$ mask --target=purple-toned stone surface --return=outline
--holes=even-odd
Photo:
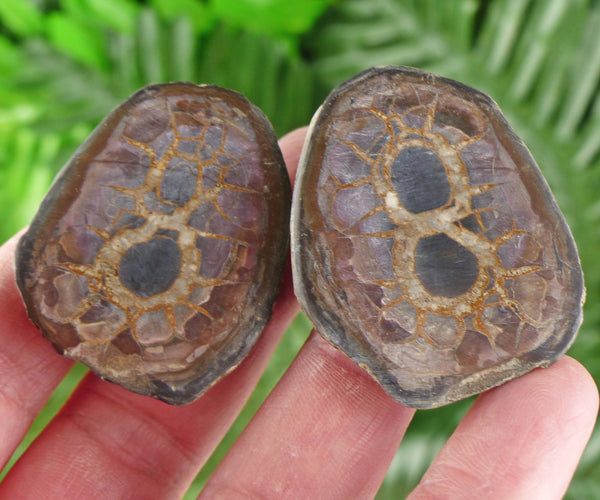
[[[17,280],[31,318],[62,354],[87,364],[99,375],[133,391],[176,404],[188,404],[239,363],[262,332],[276,298],[286,256],[290,199],[289,179],[272,128],[262,113],[238,93],[212,86],[179,83],[150,86],[138,92],[105,119],[59,174],[18,248],[16,259]]]
[[[370,372],[394,398],[406,405],[425,408],[443,405],[491,388],[539,366],[547,366],[563,354],[574,339],[582,318],[583,280],[575,244],[561,212],[531,155],[489,97],[463,84],[410,68],[385,67],[368,70],[343,84],[331,94],[313,120],[299,170],[292,208],[292,253],[296,292],[307,313],[321,334]]]

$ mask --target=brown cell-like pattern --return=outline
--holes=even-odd
[[[368,370],[399,402],[416,407],[435,407],[478,393],[540,366],[546,366],[563,354],[572,342],[581,321],[583,283],[576,248],[568,228],[536,164],[489,97],[462,84],[414,69],[386,67],[368,70],[334,90],[313,120],[294,195],[292,222],[292,246],[295,286],[301,303],[321,334]]]
[[[178,405],[195,399],[243,358],[264,327],[276,297],[286,254],[290,193],[289,180],[271,127],[264,115],[239,94],[216,87],[180,83],[151,86],[137,93],[108,116],[59,174],[17,251],[17,279],[31,317],[61,353],[88,364],[97,374],[129,389]]]

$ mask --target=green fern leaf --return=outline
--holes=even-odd
[[[237,28],[242,27],[259,34],[278,34],[282,35],[299,34],[306,32],[332,0],[304,0],[300,2],[285,0],[211,0],[210,4],[217,16],[229,25]]]
[[[201,34],[209,32],[213,26],[215,21],[215,17],[213,11],[204,2],[200,2],[196,0],[151,0],[151,4],[160,17],[168,21],[172,21],[179,18],[184,18],[190,21],[193,25],[195,33]]]
[[[104,56],[104,39],[101,33],[95,29],[88,23],[80,21],[68,15],[56,12],[50,15],[46,20],[47,32],[52,45],[77,61],[97,69],[102,70],[106,68],[107,62]]]
[[[9,30],[15,35],[22,36],[30,36],[39,34],[43,28],[42,12],[29,0],[3,0],[0,4],[0,24],[4,25]]]

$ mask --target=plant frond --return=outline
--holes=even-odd
[[[58,162],[65,160],[64,150],[74,147],[83,140],[89,129],[74,129],[67,134],[48,134],[40,135],[25,127],[21,127],[13,130],[5,130],[0,136],[0,184],[3,188],[0,192],[0,213],[11,215],[5,218],[0,228],[0,238],[4,241],[27,224],[37,210],[40,201],[57,171]]]

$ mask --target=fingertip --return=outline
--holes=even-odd
[[[293,184],[296,173],[308,127],[301,127],[290,132],[285,135],[278,141],[286,164],[287,166],[291,181]]]
[[[548,368],[540,368],[480,395],[427,472],[410,499],[430,498],[444,492],[447,496],[462,497],[468,491],[473,498],[561,498],[566,490],[594,427],[598,408],[598,391],[590,374],[578,361],[565,356]]]
[[[564,406],[574,413],[574,417],[582,419],[581,424],[589,428],[591,432],[597,418],[600,401],[598,388],[590,372],[577,360],[569,356],[564,356],[548,368],[537,370],[542,377],[544,372],[550,373],[555,376],[558,388],[562,397]]]
[[[599,400],[598,389],[590,373],[580,362],[569,356],[564,356],[549,367],[536,369],[522,377],[513,380],[504,385],[494,389],[483,395],[480,399],[493,398],[495,393],[502,397],[501,392],[510,392],[517,396],[521,395],[521,401],[538,402],[543,405],[551,405],[556,408],[560,407],[566,412],[578,413],[594,421],[598,410]]]

